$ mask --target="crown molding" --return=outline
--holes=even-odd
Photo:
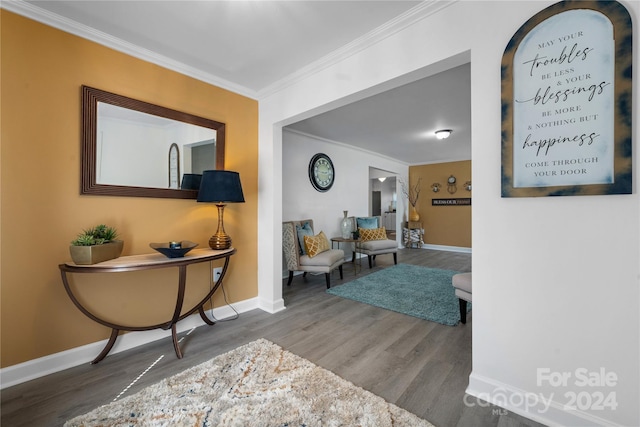
[[[357,146],[351,145],[338,141],[322,137],[304,132],[291,128],[286,127],[282,129],[284,131],[320,141],[336,145],[347,149],[352,151],[356,151],[368,154],[373,156],[391,161],[400,164],[404,165],[409,166],[410,164],[401,160],[373,151]]]
[[[427,162],[407,162],[373,151],[360,147],[323,137],[322,137],[284,126],[283,131],[309,138],[343,147],[344,148],[357,151],[388,160],[408,166],[419,166],[426,165],[447,163],[465,161],[471,161],[472,159],[468,156],[445,158]]]
[[[460,0],[443,1],[439,0],[425,0],[404,13],[362,36],[306,66],[297,70],[284,78],[258,91],[258,99],[263,99],[285,88],[293,85],[368,48],[414,24],[442,10]]]
[[[128,42],[70,19],[61,16],[21,0],[2,0],[0,4],[1,8],[63,31],[91,41],[142,60],[149,62],[179,73],[230,91],[256,100],[259,94],[255,91],[185,64]]]
[[[253,90],[221,78],[118,38],[80,23],[53,13],[22,0],[1,0],[0,4],[1,8],[107,47],[199,80],[253,99],[260,100],[297,83],[323,70],[348,58],[389,37],[421,20],[438,12],[459,0],[444,1],[436,0],[426,0],[361,37],[328,54],[314,62],[290,74],[284,78],[258,91]]]

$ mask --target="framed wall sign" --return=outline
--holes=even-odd
[[[455,198],[445,199],[442,198],[438,199],[432,199],[432,206],[467,206],[471,205],[471,198]]]
[[[543,10],[531,18],[516,32],[505,49],[502,62],[502,197],[525,197],[571,195],[630,194],[632,189],[632,22],[626,8],[616,1],[562,1]]]

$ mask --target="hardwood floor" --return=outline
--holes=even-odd
[[[327,294],[324,275],[295,276],[291,288],[283,281],[286,310],[273,315],[257,310],[241,314],[237,320],[221,321],[212,327],[203,326],[181,335],[184,359],[176,359],[170,337],[127,351],[109,356],[97,365],[82,365],[3,390],[1,397],[1,421],[3,426],[60,426],[68,419],[135,392],[162,379],[258,338],[265,338],[400,406],[428,420],[438,427],[457,426],[540,426],[535,422],[492,406],[467,406],[463,399],[471,370],[471,332],[473,325],[473,311],[469,314],[466,325],[446,326],[400,314]],[[420,249],[400,249],[398,262],[466,272],[471,270],[471,255]],[[393,265],[390,255],[378,256],[376,267],[370,270],[364,258],[359,276]],[[337,271],[332,276],[332,287],[354,279],[353,266],[349,263],[344,265],[344,280],[340,280]],[[132,386],[128,386],[146,371]]]

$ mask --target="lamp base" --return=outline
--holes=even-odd
[[[223,250],[231,248],[231,238],[225,233],[215,233],[209,240],[209,245],[211,249],[216,250]]]
[[[223,220],[224,210],[225,204],[221,203],[216,204],[218,211],[218,228],[215,234],[210,238],[209,243],[210,248],[216,250],[223,250],[231,248],[231,239],[229,235],[225,233]]]

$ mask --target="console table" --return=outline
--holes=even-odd
[[[125,256],[91,265],[78,265],[72,262],[68,262],[59,265],[65,290],[73,302],[80,311],[93,320],[112,329],[111,335],[108,342],[102,352],[90,363],[94,364],[100,362],[109,352],[115,343],[120,331],[140,331],[156,329],[171,329],[174,349],[178,358],[182,358],[182,353],[177,340],[176,327],[177,322],[189,316],[197,310],[205,323],[209,325],[216,324],[205,315],[203,307],[222,283],[231,257],[236,251],[233,247],[227,250],[195,249],[180,258],[168,258],[159,253]],[[75,296],[69,284],[68,273],[113,273],[164,268],[177,267],[179,271],[178,289],[176,299],[175,309],[170,319],[162,323],[145,326],[130,326],[116,324],[105,320],[90,312]],[[224,258],[224,265],[221,274],[206,296],[192,308],[182,314],[186,283],[186,275],[187,265],[212,261]]]

